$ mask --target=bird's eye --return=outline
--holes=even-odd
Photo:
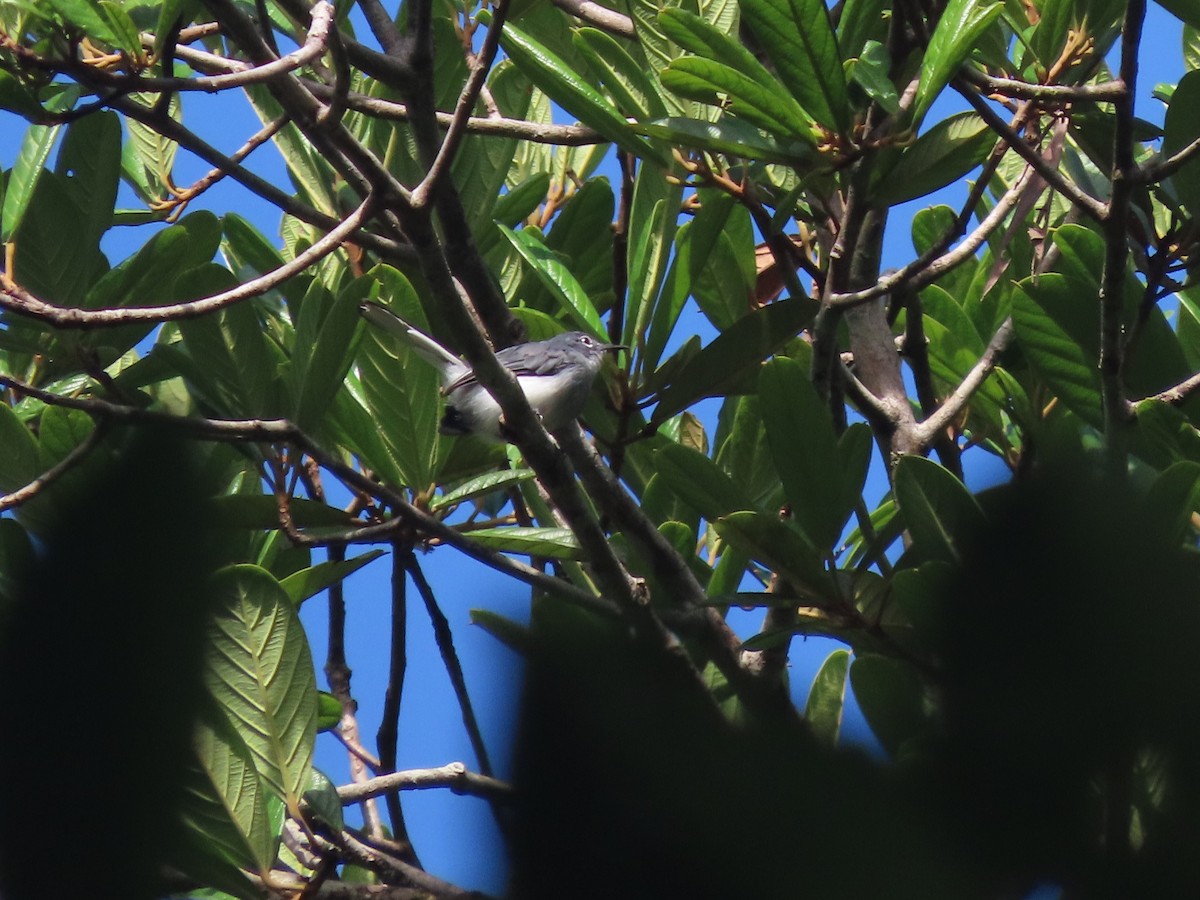
[[[590,348],[590,347],[594,346],[594,342],[589,336],[585,335],[580,335],[579,342],[585,346]]]

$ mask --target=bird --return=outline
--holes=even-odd
[[[629,349],[625,345],[605,343],[584,332],[568,331],[546,340],[520,343],[496,352],[497,360],[514,375],[532,409],[538,414],[547,430],[553,431],[575,420],[582,411],[606,354]],[[441,392],[446,399],[446,408],[439,430],[446,435],[475,435],[493,442],[509,441],[499,404],[479,382],[470,366],[433,339],[380,304],[368,301],[360,305],[360,312],[367,321],[395,336],[438,371],[442,381]]]

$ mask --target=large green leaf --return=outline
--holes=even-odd
[[[640,119],[666,116],[667,110],[656,85],[638,62],[611,35],[597,29],[584,27],[576,30],[573,39],[576,47],[600,80],[614,97],[617,107],[628,115]]]
[[[678,225],[683,192],[682,184],[649,166],[640,166],[635,180],[633,199],[629,214],[627,262],[627,311],[621,342],[632,347],[640,343],[667,270]]]
[[[825,3],[820,0],[739,0],[744,19],[761,42],[786,87],[812,117],[829,132],[842,133],[848,129],[851,117],[843,68],[843,61]]]
[[[837,744],[841,726],[850,653],[843,648],[830,653],[815,676],[806,701],[805,717],[814,736],[823,743],[833,747]]]
[[[842,463],[828,405],[822,402],[800,365],[793,360],[781,357],[768,361],[760,370],[758,387],[768,443],[794,518],[816,547],[830,554],[850,511],[842,505]]]
[[[959,480],[945,468],[923,457],[906,456],[895,466],[894,487],[896,499],[917,549],[931,557],[958,563],[962,558],[966,543],[973,539],[984,523],[983,513],[976,500]]]
[[[603,337],[605,333],[603,325],[594,305],[568,267],[529,230],[515,231],[498,222],[497,226],[542,284],[556,300],[561,309],[579,329],[587,331],[597,337]]]
[[[54,168],[58,174],[69,177],[73,195],[87,222],[87,243],[98,243],[101,237],[112,225],[120,175],[122,142],[120,120],[115,113],[101,112],[86,117],[75,122],[68,128]]]
[[[369,412],[393,463],[402,476],[402,482],[418,491],[426,490],[434,481],[442,448],[438,433],[439,397],[439,373],[428,363],[400,341],[376,328],[368,328],[361,342],[358,363],[361,386],[360,402]],[[395,280],[389,285],[392,310],[413,326],[425,330],[424,314],[415,292],[406,280]]]
[[[795,105],[783,87],[775,79],[763,83],[723,63],[693,56],[675,59],[660,76],[664,85],[679,95],[713,105],[724,105],[733,114],[778,136],[784,136],[814,144],[816,140],[811,123]]]
[[[1183,75],[1173,93],[1165,116],[1162,152],[1163,157],[1170,157],[1200,137],[1200,71],[1192,71]],[[1200,216],[1200,162],[1194,156],[1167,181],[1193,218]]]
[[[5,184],[3,206],[0,210],[0,244],[12,241],[34,196],[34,192],[61,126],[57,125],[33,125],[28,128],[22,141],[20,151]]]
[[[1081,296],[1077,289],[1065,276],[1050,272],[1035,279],[1026,279],[1015,285],[1013,296],[1013,316],[1016,335],[1033,368],[1071,411],[1093,426],[1100,427],[1102,423],[1099,374],[1097,369],[1098,333],[1091,327],[1097,320],[1097,300],[1093,297]]]
[[[321,434],[325,420],[354,358],[361,335],[359,305],[370,293],[376,282],[386,278],[403,280],[403,276],[389,267],[379,266],[369,275],[351,282],[334,299],[328,292],[319,291],[305,299],[296,318],[291,373],[295,423],[308,433]]]
[[[850,682],[859,705],[873,732],[891,756],[896,757],[901,751],[905,743],[920,736],[926,728],[924,688],[919,677],[910,665],[900,660],[872,654],[856,656],[850,670]]]
[[[304,601],[342,580],[385,553],[382,549],[375,549],[354,558],[345,560],[329,560],[293,573],[282,579],[280,583],[292,601],[298,606]]]
[[[212,625],[205,678],[212,694],[244,740],[264,781],[296,811],[308,780],[316,732],[317,696],[313,664],[305,632],[297,617],[295,605],[276,579],[258,566],[240,565],[221,571],[212,585],[220,601]]]
[[[562,58],[521,28],[507,21],[501,35],[501,45],[507,55],[529,77],[532,82],[565,110],[623,149],[641,158],[653,160],[663,167],[668,167],[668,160],[648,141],[633,133],[624,117],[603,95],[577,74]],[[491,23],[490,12],[482,9],[476,19],[486,25]]]
[[[738,510],[752,509],[753,505],[726,473],[704,454],[681,444],[670,443],[663,446],[654,456],[657,476],[681,499],[710,521]]]
[[[469,480],[438,496],[430,504],[430,511],[436,512],[477,497],[495,492],[534,478],[534,473],[531,469],[505,470],[485,473]]]
[[[920,82],[912,110],[913,128],[918,126],[935,99],[976,46],[983,33],[1001,14],[1005,4],[992,0],[950,0],[937,24],[922,62]]]
[[[246,743],[220,712],[207,708],[197,720],[193,741],[197,764],[188,774],[183,814],[184,824],[209,851],[240,867],[265,875],[274,861],[277,836],[268,815],[267,791],[256,769],[254,757]]]
[[[662,422],[704,397],[722,395],[754,369],[766,356],[778,349],[807,325],[815,315],[816,305],[803,299],[791,299],[762,307],[741,318],[685,363],[663,390],[652,417],[653,422]]]
[[[754,511],[739,511],[722,517],[713,522],[713,527],[724,541],[748,558],[757,560],[784,578],[800,596],[818,605],[832,595],[830,580],[825,570],[822,555],[800,531],[774,514]]]
[[[904,151],[890,171],[883,172],[881,181],[871,192],[872,202],[880,206],[889,206],[925,196],[962,178],[985,159],[999,138],[974,112],[963,112],[943,119],[917,139],[915,143]]]
[[[531,556],[570,559],[580,558],[581,554],[577,539],[569,529],[554,527],[524,527],[514,526],[481,529],[470,531],[468,536],[476,542],[495,550],[513,553],[527,554]]]

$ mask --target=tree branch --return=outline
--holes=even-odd
[[[633,19],[616,11],[589,0],[553,0],[554,5],[565,12],[587,23],[621,38],[634,39],[636,35]]]
[[[44,301],[19,286],[0,287],[0,307],[47,322],[57,327],[86,329],[121,325],[133,322],[164,322],[198,317],[266,293],[335,251],[355,234],[374,209],[375,198],[370,194],[363,203],[330,232],[290,261],[272,271],[229,290],[203,299],[159,306],[87,309],[61,306]]]
[[[1012,318],[1008,317],[998,328],[982,355],[955,390],[943,400],[938,409],[917,425],[917,441],[923,447],[928,447],[945,428],[958,416],[994,369],[998,357],[1007,348],[1014,334]]]
[[[105,424],[102,422],[97,424],[88,436],[57,463],[27,484],[17,490],[0,497],[0,513],[24,504],[35,497],[56,480],[82,462],[99,443],[107,430]]]
[[[1109,210],[1103,203],[1087,194],[1062,174],[1061,170],[1051,165],[1036,148],[1030,145],[995,112],[983,97],[956,78],[952,83],[956,91],[967,100],[989,127],[998,133],[1005,142],[1032,167],[1045,182],[1063,195],[1097,222],[1104,222]]]
[[[1119,78],[1128,93],[1114,102],[1115,119],[1112,181],[1112,192],[1104,225],[1105,257],[1100,290],[1101,309],[1099,361],[1105,444],[1112,472],[1124,475],[1126,467],[1125,455],[1126,427],[1131,417],[1123,386],[1123,295],[1128,254],[1128,220],[1136,170],[1134,155],[1134,102],[1138,72],[1138,52],[1146,9],[1146,0],[1128,0],[1122,31]]]
[[[578,587],[474,542],[437,518],[412,505],[401,492],[373,480],[347,465],[338,457],[327,452],[288,420],[227,420],[181,416],[114,403],[96,398],[65,397],[41,389],[0,373],[0,386],[9,387],[48,404],[81,410],[94,417],[120,423],[155,425],[178,429],[197,439],[224,442],[291,443],[352,488],[386,503],[398,517],[422,534],[431,536],[484,564],[545,592],[602,616],[614,617],[619,614],[616,605],[602,597],[597,597]]]
[[[447,788],[455,793],[472,795],[494,800],[509,801],[514,798],[513,786],[496,778],[472,772],[462,762],[454,762],[440,767],[399,771],[375,777],[364,782],[337,787],[338,797],[345,806],[397,791],[438,789]]]

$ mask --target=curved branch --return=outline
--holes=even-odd
[[[450,788],[454,793],[466,794],[500,800],[511,800],[515,794],[512,786],[498,779],[470,771],[462,762],[454,762],[440,767],[399,771],[375,777],[362,782],[338,787],[337,792],[343,805],[348,805],[398,791]]]
[[[351,238],[371,212],[375,202],[373,194],[334,229],[292,260],[270,272],[227,291],[198,300],[160,306],[89,309],[57,306],[40,299],[18,286],[0,289],[0,306],[17,313],[34,317],[61,328],[82,328],[109,327],[135,322],[163,322],[197,317],[263,294],[334,252]]]
[[[1036,148],[1030,145],[999,116],[982,97],[956,79],[951,83],[959,94],[970,103],[977,113],[992,130],[996,131],[1007,144],[1030,165],[1044,181],[1067,198],[1097,222],[1104,222],[1108,212],[1106,205],[1085,193],[1076,185],[1064,177],[1059,169],[1051,165]]]
[[[1070,85],[1040,84],[989,75],[969,66],[964,66],[959,73],[960,77],[986,93],[1002,95],[1010,98],[1065,103],[1080,101],[1105,102],[1115,100],[1125,95],[1126,87],[1119,81],[1109,81],[1098,84]]]
[[[1157,400],[1175,406],[1181,404],[1200,388],[1200,372],[1182,381],[1174,386],[1163,391],[1134,402],[1135,405],[1146,400]]]
[[[994,229],[1000,225],[1021,197],[1029,180],[1035,174],[1028,166],[1019,179],[1014,183],[977,227],[953,249],[931,260],[926,254],[898,270],[881,277],[876,284],[859,291],[831,295],[827,304],[833,308],[847,308],[868,302],[890,292],[898,286],[905,285],[918,288],[934,281],[972,256]]]
[[[923,448],[930,446],[940,432],[944,430],[960,413],[994,369],[998,357],[1008,346],[1014,336],[1013,321],[1010,316],[998,328],[982,355],[955,390],[943,400],[938,409],[918,424],[915,434],[916,439]]]
[[[470,72],[461,92],[449,125],[435,156],[422,180],[412,193],[412,204],[419,208],[426,205],[442,180],[447,177],[459,146],[464,136],[467,121],[484,86],[499,47],[500,35],[507,17],[508,0],[498,0],[493,7],[492,19],[482,44],[472,63]]]
[[[106,430],[104,423],[99,423],[84,440],[53,466],[19,489],[0,497],[0,512],[4,512],[31,500],[52,483],[84,460],[89,453],[98,445]]]

